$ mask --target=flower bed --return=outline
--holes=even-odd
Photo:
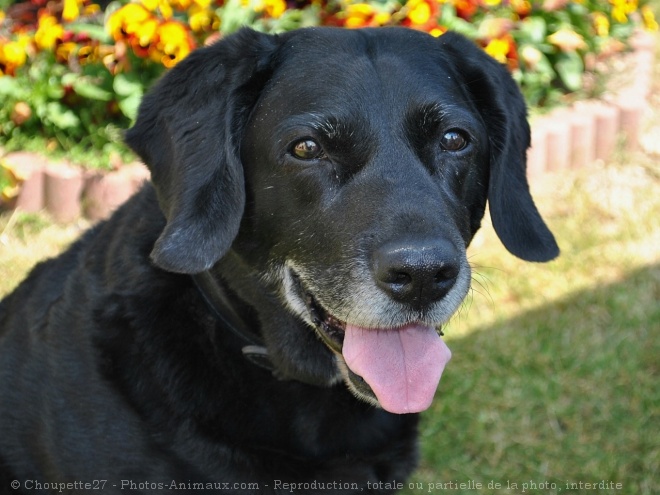
[[[130,126],[144,91],[166,70],[187,56],[194,48],[207,44],[246,25],[265,32],[279,32],[306,26],[323,25],[347,27],[400,25],[441,36],[448,28],[464,33],[511,70],[530,106],[549,107],[578,95],[583,98],[599,89],[592,76],[601,59],[623,51],[635,28],[659,29],[647,0],[373,0],[363,3],[347,0],[147,0],[93,3],[89,0],[33,0],[15,3],[10,0],[0,0],[0,68],[0,146],[9,151],[38,149],[56,157],[83,163],[88,167],[114,168],[133,159],[121,140],[122,130]],[[15,199],[27,173],[6,160],[0,170],[0,189],[6,202]]]

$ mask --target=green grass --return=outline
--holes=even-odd
[[[56,255],[76,239],[88,224],[83,221],[68,225],[61,225],[53,224],[46,214],[29,214],[17,212],[0,214],[0,297],[6,294],[21,281],[36,262]]]
[[[621,483],[626,494],[656,494],[660,492],[657,469],[660,460],[658,362],[660,352],[660,263],[633,271],[617,282],[577,292],[503,322],[474,329],[468,336],[448,340],[453,354],[432,410],[425,414],[422,431],[423,463],[414,480],[428,489],[428,483],[473,480],[487,485],[492,480],[506,487],[508,481],[518,483],[519,490],[500,489],[497,493],[522,493],[522,482],[554,483],[566,493],[582,493],[566,489],[565,482],[590,482],[603,480]],[[528,493],[560,493],[556,490],[527,490]],[[472,490],[456,490],[455,493],[476,493]],[[589,493],[610,493],[606,489]],[[478,493],[493,493],[485,488]]]
[[[472,295],[444,331],[454,357],[446,369],[432,409],[424,414],[422,430],[422,464],[406,493],[502,494],[607,493],[651,495],[660,493],[660,389],[658,385],[660,357],[660,165],[654,153],[620,153],[613,164],[544,177],[536,185],[538,202],[562,249],[562,257],[548,264],[528,264],[507,255],[488,224],[475,240],[469,255],[475,271]],[[597,488],[601,481],[621,484],[619,490]],[[656,132],[660,120],[648,123],[649,132]],[[471,484],[462,489],[446,483],[453,482]],[[584,483],[595,483],[596,489],[586,489]]]
[[[470,249],[470,259],[475,269],[474,288],[461,310],[444,330],[453,355],[432,408],[424,414],[421,430],[422,462],[405,494],[430,493],[485,494],[621,493],[627,495],[654,495],[660,492],[660,433],[660,389],[658,382],[660,339],[660,166],[652,154],[623,154],[617,163],[545,177],[535,184],[537,203],[558,239],[563,256],[548,264],[525,263],[507,254],[487,222]],[[62,226],[51,224],[44,215],[5,215],[0,218],[0,293],[7,293],[38,259],[56,254],[78,236],[85,224]],[[622,484],[622,490],[572,489],[566,483],[597,483],[602,481]],[[482,483],[482,489],[451,488],[450,483]],[[538,488],[541,483],[554,483],[556,488]],[[490,483],[500,483],[500,488],[489,488]]]

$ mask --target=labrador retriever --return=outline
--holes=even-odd
[[[270,36],[246,29],[195,52],[166,74],[145,98],[126,140],[150,168],[153,180],[106,221],[93,228],[61,256],[40,264],[0,306],[0,477],[3,493],[92,493],[100,488],[111,493],[166,493],[175,489],[205,493],[391,493],[415,468],[418,413],[429,406],[450,353],[440,336],[442,327],[465,298],[472,278],[465,250],[480,224],[488,200],[495,230],[508,251],[527,261],[554,259],[559,250],[530,197],[525,172],[529,133],[524,102],[508,71],[467,40],[451,32],[438,38],[404,28],[351,30],[313,28]]]

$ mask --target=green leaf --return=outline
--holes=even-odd
[[[143,86],[137,75],[132,74],[121,73],[114,77],[113,85],[113,89],[117,95],[127,97],[135,95],[143,96]]]
[[[67,24],[67,30],[71,31],[77,34],[87,34],[91,38],[105,44],[108,44],[112,42],[112,37],[108,34],[103,26],[91,24],[81,23],[73,23],[71,24]]]
[[[0,95],[10,96],[18,99],[25,98],[26,91],[20,84],[17,80],[12,77],[8,76],[0,76]]]
[[[584,69],[584,65],[580,56],[576,52],[562,53],[555,65],[556,70],[563,84],[571,91],[576,91],[582,88],[582,84]]]
[[[139,105],[141,101],[141,94],[134,94],[118,101],[119,107],[123,114],[127,117],[133,122],[136,120],[138,111]]]
[[[222,31],[226,34],[230,34],[245,26],[250,25],[253,23],[257,16],[256,10],[249,6],[243,6],[241,0],[229,0],[224,3],[224,5],[217,10],[222,20]]]
[[[113,97],[112,93],[84,79],[78,79],[72,85],[75,92],[82,97],[94,100],[105,101],[110,101]]]
[[[521,38],[530,43],[536,45],[541,44],[544,42],[547,32],[547,25],[545,19],[538,17],[529,17],[520,23]]]
[[[46,117],[52,124],[61,129],[75,128],[81,123],[75,113],[58,102],[49,102],[46,107]]]

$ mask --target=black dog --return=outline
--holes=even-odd
[[[497,233],[510,252],[526,260],[545,261],[557,256],[558,248],[532,202],[525,177],[525,154],[530,140],[523,99],[506,70],[466,39],[452,33],[436,38],[406,29],[354,30],[306,29],[274,37],[246,30],[190,55],[160,81],[143,102],[136,125],[128,132],[127,141],[150,167],[153,182],[61,256],[41,264],[0,306],[0,479],[6,492],[12,481],[27,493],[59,491],[82,494],[102,485],[111,492],[166,492],[174,487],[210,493],[223,489],[232,493],[390,493],[393,480],[404,481],[416,464],[416,413],[428,407],[449,354],[437,332],[465,297],[471,278],[465,250],[481,222],[487,199]]]

